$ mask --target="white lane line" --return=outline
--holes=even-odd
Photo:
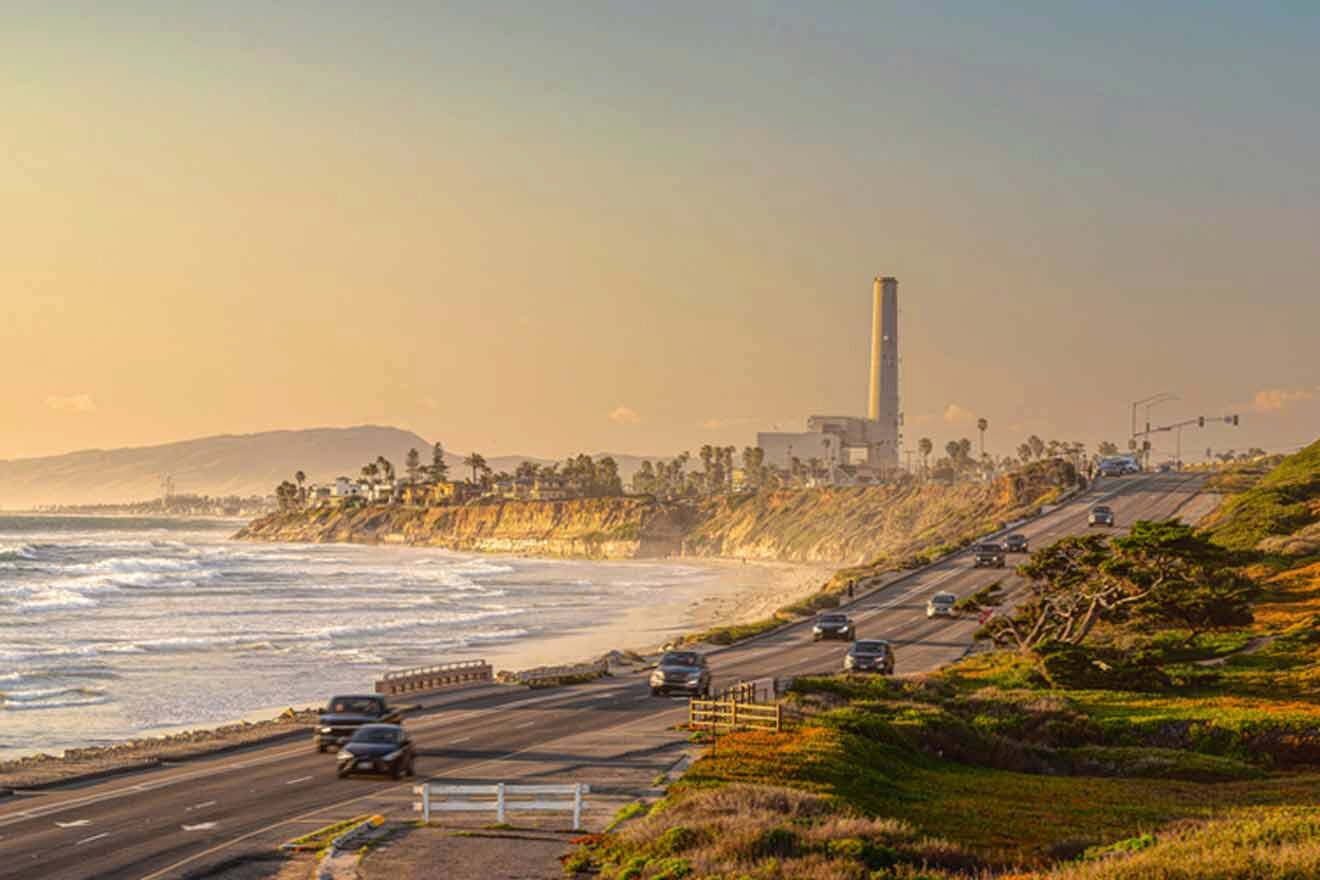
[[[218,823],[213,821],[190,825],[181,825],[181,829],[185,831],[199,831],[210,830],[216,827]]]
[[[77,841],[75,846],[80,846],[87,843],[110,836],[110,832],[102,832],[102,833]]]
[[[514,729],[519,729],[529,727],[535,724],[535,721],[529,721],[521,724],[516,725]]]
[[[638,696],[634,698],[635,701],[639,701],[648,700],[652,699],[652,696],[648,694],[644,694]]]
[[[312,780],[314,776],[308,775],[309,776],[300,777],[286,782],[285,785],[293,785],[305,782]]]
[[[218,801],[211,800],[187,808],[186,811],[191,811],[201,809],[215,805]]]
[[[464,736],[451,741],[451,744],[456,744],[468,741],[472,739],[472,736]]]
[[[91,824],[91,820],[83,819],[65,822],[56,821],[55,824],[61,828],[72,828],[83,827]]]

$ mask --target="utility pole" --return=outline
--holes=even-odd
[[[1150,433],[1149,418],[1149,406],[1168,399],[1177,398],[1176,394],[1172,392],[1162,392],[1146,398],[1135,401],[1131,404],[1131,426],[1129,448],[1133,451],[1137,451],[1136,437],[1138,436],[1137,425],[1137,410],[1139,406],[1147,405],[1146,433]]]

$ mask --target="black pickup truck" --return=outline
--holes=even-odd
[[[398,724],[402,718],[401,712],[389,706],[384,696],[376,694],[360,695],[340,695],[332,698],[319,718],[315,737],[316,751],[321,752],[346,743],[361,726],[368,724]]]

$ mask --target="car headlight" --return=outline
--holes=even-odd
[[[341,750],[337,755],[337,759],[342,761],[351,760],[355,757],[352,753],[346,750]]]
[[[813,632],[821,632],[823,631],[821,626],[819,625],[814,625],[813,628]]]
[[[650,680],[652,684],[658,684],[663,682],[664,678],[663,674],[658,670],[651,674]]]
[[[322,734],[329,734],[333,733],[333,728],[328,726],[321,726],[319,732]]]
[[[383,756],[382,760],[388,763],[397,760],[401,754],[401,750],[396,750]]]
[[[696,683],[699,682],[701,677],[700,673],[691,673],[687,676],[687,680],[692,683]]]

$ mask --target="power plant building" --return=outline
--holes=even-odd
[[[831,469],[847,465],[860,476],[878,476],[899,466],[900,421],[898,386],[898,318],[897,279],[890,277],[873,279],[873,311],[867,417],[837,416],[812,416],[808,418],[806,432],[781,432],[757,433],[757,444],[765,453],[765,464],[788,470],[794,458],[805,464],[815,458]]]

